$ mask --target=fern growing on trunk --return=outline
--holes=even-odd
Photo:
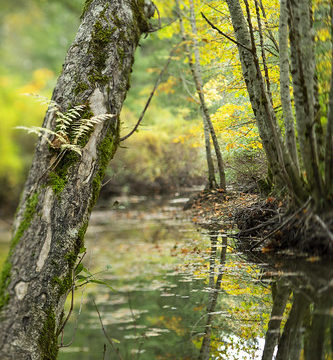
[[[81,140],[91,133],[94,129],[95,125],[97,125],[108,119],[112,118],[117,115],[111,114],[102,114],[88,118],[83,118],[82,115],[87,106],[83,105],[77,105],[63,113],[60,109],[60,105],[54,101],[42,96],[33,94],[32,96],[42,104],[45,104],[49,106],[49,111],[54,113],[56,117],[55,121],[56,123],[56,127],[55,131],[44,127],[33,126],[29,127],[23,126],[18,126],[14,128],[26,131],[30,134],[35,134],[45,139],[53,149],[60,149],[60,155],[61,157],[66,150],[73,151],[81,156],[83,147],[80,143]]]

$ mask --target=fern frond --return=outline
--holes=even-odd
[[[60,107],[58,103],[44,96],[40,95],[36,93],[23,93],[22,95],[31,97],[33,98],[41,104],[44,105],[48,105],[50,111],[58,110]]]
[[[52,143],[51,141],[48,137],[47,135],[53,135],[63,143],[67,143],[67,141],[64,136],[63,136],[57,132],[54,131],[43,127],[31,126],[32,127],[18,126],[14,128],[16,129],[23,130],[28,132],[28,134],[32,133],[42,137],[47,140],[47,141],[52,147]]]
[[[99,114],[101,115],[97,115],[89,119],[90,122],[94,122],[96,124],[101,122],[112,118],[116,116],[116,114]]]
[[[66,144],[61,145],[61,148],[60,146],[61,151],[68,150],[73,151],[80,155],[81,157],[82,153],[80,146],[73,144],[68,143]]]
[[[32,127],[19,126],[15,129],[20,129],[37,135],[44,138],[54,149],[60,149],[61,153],[67,150],[73,151],[82,156],[81,146],[78,143],[81,139],[92,132],[95,126],[96,125],[101,123],[116,116],[115,114],[102,114],[94,116],[89,119],[81,119],[82,113],[86,107],[85,105],[78,105],[70,109],[64,113],[60,110],[60,106],[54,101],[37,94],[25,94],[31,96],[38,100],[40,103],[49,105],[49,109],[55,112],[56,117],[55,121],[56,123],[56,127],[55,131],[42,127],[30,126]]]
[[[81,112],[85,109],[85,105],[78,105],[73,108],[69,109],[66,113],[62,113],[60,110],[56,111],[57,118],[56,119],[57,131],[62,133],[66,135],[68,135],[70,128],[74,122],[80,118],[81,116]]]
[[[115,116],[117,116],[113,114],[102,114],[94,116],[92,118],[88,119],[80,119],[74,123],[72,127],[73,131],[72,133],[73,135],[74,141],[73,139],[73,144],[77,144],[79,140],[87,134],[93,129],[96,124],[102,123],[102,122]]]
[[[28,132],[28,134],[35,134],[40,137],[43,137],[51,146],[52,144],[50,140],[47,135],[43,133],[40,129],[36,129],[35,127],[30,127],[32,128],[22,126],[18,126],[14,128],[16,129],[23,130]]]

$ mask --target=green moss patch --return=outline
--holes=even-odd
[[[83,19],[91,4],[93,0],[86,0],[80,17],[81,21]]]
[[[35,213],[38,202],[38,193],[33,193],[29,198],[26,203],[26,208],[24,212],[23,218],[17,230],[12,239],[10,248],[8,256],[6,261],[3,267],[0,280],[0,310],[8,303],[9,299],[9,293],[6,291],[10,283],[10,273],[12,265],[10,261],[10,257],[11,257],[16,247],[19,242],[25,231],[30,225],[32,220]]]
[[[142,33],[148,33],[151,28],[151,26],[146,15],[145,16],[144,10],[145,0],[132,0],[131,5],[133,13],[136,17],[137,26],[139,29],[141,33],[137,34],[138,40]]]
[[[63,157],[59,163],[51,173],[50,171],[49,178],[49,184],[52,188],[54,192],[58,195],[62,192],[68,180],[67,177],[68,173],[68,169],[75,163],[78,161],[79,157],[80,156],[72,151],[68,151]]]
[[[53,310],[51,309],[47,312],[47,316],[44,323],[38,343],[42,353],[41,360],[56,360],[58,353],[58,342],[56,332],[57,328],[56,327],[56,318]]]
[[[88,84],[81,82],[81,83],[79,82],[74,89],[74,94],[76,95],[80,94],[85,91],[89,89],[90,88]]]
[[[119,128],[118,124],[116,128],[110,126],[109,132],[101,143],[98,147],[99,161],[99,169],[96,175],[93,180],[92,185],[92,196],[89,208],[89,212],[91,211],[95,204],[98,198],[102,182],[104,178],[107,167],[115,152],[117,148],[119,141]],[[116,122],[119,124],[119,121]]]

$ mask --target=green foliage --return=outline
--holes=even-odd
[[[28,91],[43,91],[53,75],[48,69],[38,69],[32,75],[30,81],[23,86],[18,77],[4,74],[0,71],[0,154],[1,152],[0,161],[0,200],[2,206],[7,206],[13,201],[17,201],[20,191],[20,187],[23,181],[25,172],[31,160],[34,145],[32,141],[13,129],[19,125],[37,125],[45,112],[46,106],[35,106],[30,99],[20,95]]]
[[[98,274],[94,274],[89,271],[81,262],[77,267],[76,266],[74,277],[75,275],[74,281],[75,287],[78,288],[85,285],[90,283],[95,284],[106,286],[110,290],[114,291],[114,290],[107,281],[102,280],[97,278],[96,275]]]
[[[81,8],[82,0],[64,0],[48,1],[38,0],[36,1],[24,1],[24,5],[19,6],[20,1],[9,7],[7,12],[2,12],[3,16],[0,27],[2,33],[1,52],[1,61],[4,67],[8,69],[11,73],[16,73],[23,77],[27,81],[31,72],[39,68],[47,68],[57,73],[60,71],[62,62],[67,49],[74,38],[79,22],[79,13]],[[0,9],[1,11],[10,0],[5,0],[1,2]]]
[[[233,185],[236,189],[252,191],[259,191],[264,193],[269,192],[269,186],[266,186],[266,179],[268,175],[268,170],[264,152],[262,149],[251,149],[253,150],[238,148],[240,149],[235,149],[226,156],[227,168],[227,175],[229,183]]]
[[[110,163],[111,173],[116,174],[111,182],[111,188],[118,185],[122,186],[126,184],[127,190],[133,193],[141,193],[146,194],[158,192],[167,192],[171,190],[175,190],[180,187],[201,184],[204,164],[203,154],[200,150],[197,136],[191,134],[192,124],[182,119],[181,116],[174,117],[169,111],[161,109],[152,105],[144,121],[144,123],[134,135],[126,141],[126,148],[119,148],[114,160]],[[123,115],[126,119],[127,123],[134,122],[136,119],[133,113],[127,109],[123,109]],[[179,141],[178,133],[184,133],[189,135],[185,142]]]

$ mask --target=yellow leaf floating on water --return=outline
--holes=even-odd
[[[319,261],[320,259],[321,258],[317,256],[313,256],[308,258],[305,260],[312,263]]]

